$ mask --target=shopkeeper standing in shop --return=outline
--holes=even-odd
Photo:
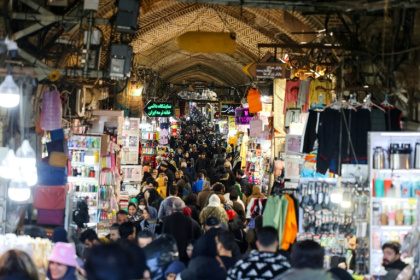
[[[388,273],[381,279],[384,280],[393,280],[397,279],[398,275],[407,265],[407,264],[401,261],[400,256],[401,245],[395,242],[387,242],[382,246],[383,256],[383,263],[382,263]]]

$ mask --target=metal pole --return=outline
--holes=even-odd
[[[91,43],[91,39],[93,23],[93,15],[94,11],[89,11],[88,24],[87,36],[86,47],[85,52],[86,50],[85,57],[85,62],[83,70],[83,77],[86,78],[88,73],[88,64],[90,47]]]

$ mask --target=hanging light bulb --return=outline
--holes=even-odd
[[[0,167],[0,177],[7,179],[13,179],[18,177],[19,175],[19,165],[17,160],[13,149],[9,149],[9,150],[6,156],[3,160]]]
[[[339,178],[335,187],[331,190],[330,195],[331,202],[334,203],[340,204],[342,202],[344,190],[341,185],[341,179]]]
[[[36,156],[35,152],[32,148],[28,140],[27,141],[26,139],[22,142],[21,147],[19,147],[16,153],[16,156],[17,162],[20,168],[23,178],[26,182],[28,186],[32,186],[36,184],[37,182]]]
[[[14,81],[10,70],[8,70],[8,74],[6,76],[5,80],[1,83],[0,88],[0,105],[1,107],[10,108],[15,107],[19,104],[20,100],[20,90],[19,88]]]
[[[8,195],[11,200],[21,202],[25,201],[29,199],[31,194],[31,190],[30,189],[26,183],[22,178],[17,178],[13,180],[10,183],[8,191]]]

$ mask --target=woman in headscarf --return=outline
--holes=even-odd
[[[153,207],[151,206],[147,206],[143,211],[143,215],[144,219],[140,223],[141,230],[147,230],[151,232],[155,237],[158,236],[161,232],[161,224],[159,220],[158,219],[158,214],[157,210]]]
[[[75,280],[79,279],[78,273],[75,268],[79,266],[76,260],[76,251],[74,245],[67,243],[57,242],[54,247],[52,253],[48,259],[49,263],[48,266],[47,275],[48,279],[53,280]]]
[[[151,188],[147,189],[148,196],[144,195],[147,199],[148,205],[154,207],[155,209],[159,209],[160,207],[160,205],[163,200],[162,196],[161,196],[155,188]]]
[[[208,206],[204,208],[201,212],[199,217],[200,221],[200,223],[204,228],[206,220],[210,217],[216,217],[219,221],[227,224],[229,220],[229,219],[225,210],[221,205],[221,201],[217,194],[212,194],[209,199],[209,202]]]
[[[247,200],[247,196],[243,193],[241,191],[241,186],[239,184],[235,184],[234,187],[238,192],[239,199],[243,202],[244,206],[245,205]]]
[[[143,177],[141,183],[144,183],[147,179],[147,178],[151,177],[150,170],[149,171],[149,166],[143,166]]]
[[[133,223],[138,221],[142,218],[138,215],[138,207],[136,203],[134,202],[130,202],[128,206],[128,217],[129,221],[133,222]]]

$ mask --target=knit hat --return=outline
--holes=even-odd
[[[192,216],[192,210],[188,207],[184,207],[182,210],[182,214],[186,215],[190,217]]]
[[[165,271],[164,275],[165,275],[166,278],[170,273],[177,274],[177,275],[182,272],[186,268],[184,264],[185,263],[183,263],[179,261],[175,261],[171,263]]]
[[[210,196],[209,202],[208,206],[213,207],[219,207],[221,206],[220,199],[216,194],[214,194]]]
[[[63,228],[65,227],[56,227],[53,232],[52,237],[52,242],[54,243],[61,242],[66,243],[68,242],[67,237],[67,231]]]
[[[51,261],[62,264],[72,267],[75,267],[79,265],[76,261],[76,251],[74,245],[69,243],[57,242],[54,247],[52,251],[52,253],[48,259],[48,261]]]

